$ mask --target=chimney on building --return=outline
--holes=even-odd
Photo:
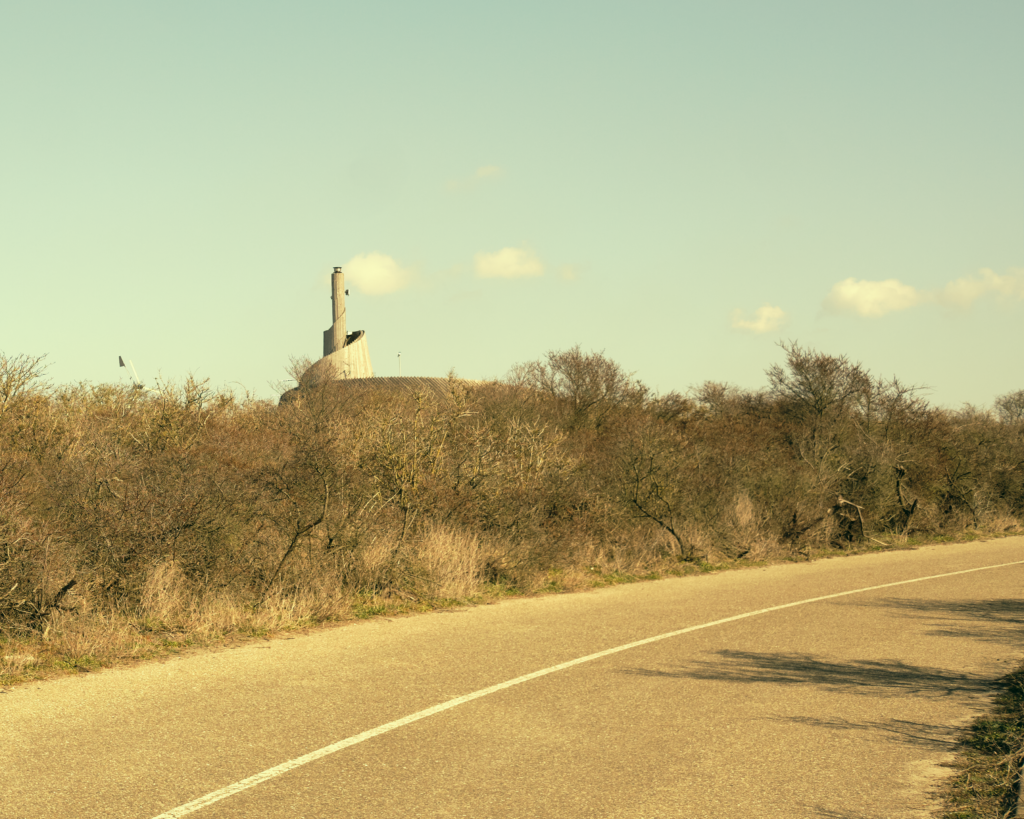
[[[347,338],[345,298],[346,294],[344,274],[341,267],[335,267],[332,276],[332,304],[333,322],[331,327],[324,332],[324,357],[345,347]]]

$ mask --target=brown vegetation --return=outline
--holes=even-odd
[[[111,385],[55,387],[46,382],[40,358],[0,356],[0,675],[12,680],[42,662],[86,668],[116,656],[139,657],[177,645],[362,615],[398,605],[412,607],[551,588],[578,588],[621,578],[738,560],[791,559],[870,545],[1014,528],[1024,512],[1024,404],[1019,392],[997,399],[995,412],[932,408],[913,387],[873,377],[857,364],[789,344],[786,365],[769,368],[767,389],[751,392],[709,382],[687,395],[656,396],[605,356],[568,350],[516,368],[502,381],[471,386],[452,378],[446,394],[344,389],[297,374],[298,392],[282,405],[215,392],[196,380],[156,393]]]

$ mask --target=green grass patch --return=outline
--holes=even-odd
[[[566,589],[560,578],[556,577],[552,577],[544,584],[537,589],[537,593],[542,594],[555,594],[564,592]]]
[[[353,607],[354,616],[359,619],[367,619],[376,616],[382,615],[388,612],[388,605],[381,603],[356,603]]]
[[[102,668],[104,663],[89,654],[74,658],[64,658],[56,661],[55,666],[69,672],[90,672]]]

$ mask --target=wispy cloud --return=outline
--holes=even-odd
[[[827,310],[837,313],[851,313],[866,317],[878,317],[890,312],[908,309],[924,300],[925,294],[895,279],[880,281],[868,281],[849,278],[836,284],[826,298],[824,304]]]
[[[955,280],[935,290],[921,290],[894,279],[871,281],[849,278],[834,285],[823,304],[826,310],[835,313],[850,313],[864,317],[877,317],[927,303],[967,309],[981,298],[992,295],[999,299],[1024,299],[1024,271],[1015,270],[1001,277],[989,269],[982,269],[977,274]]]
[[[737,309],[732,312],[732,327],[756,333],[765,333],[777,330],[784,324],[787,318],[785,313],[781,308],[766,304],[756,310],[752,319],[745,318],[744,311]]]
[[[369,295],[383,295],[404,289],[412,283],[414,275],[411,270],[400,266],[392,257],[375,252],[354,256],[342,267],[347,281],[362,293]]]
[[[446,185],[448,191],[466,191],[492,180],[496,180],[504,175],[504,171],[501,167],[494,165],[485,165],[477,168],[475,172],[470,176],[457,179],[449,180]]]
[[[483,278],[518,278],[539,276],[543,274],[544,268],[542,263],[533,252],[525,249],[507,247],[492,253],[476,253],[474,259],[476,274]]]
[[[1024,299],[1024,270],[1014,270],[1003,276],[996,275],[991,269],[981,269],[975,276],[960,278],[945,285],[936,295],[938,301],[943,304],[959,307],[969,307],[977,300],[987,295],[992,294],[1001,299]]]

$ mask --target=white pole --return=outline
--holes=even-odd
[[[399,351],[398,355],[398,359],[399,377],[401,377],[401,354]]]

